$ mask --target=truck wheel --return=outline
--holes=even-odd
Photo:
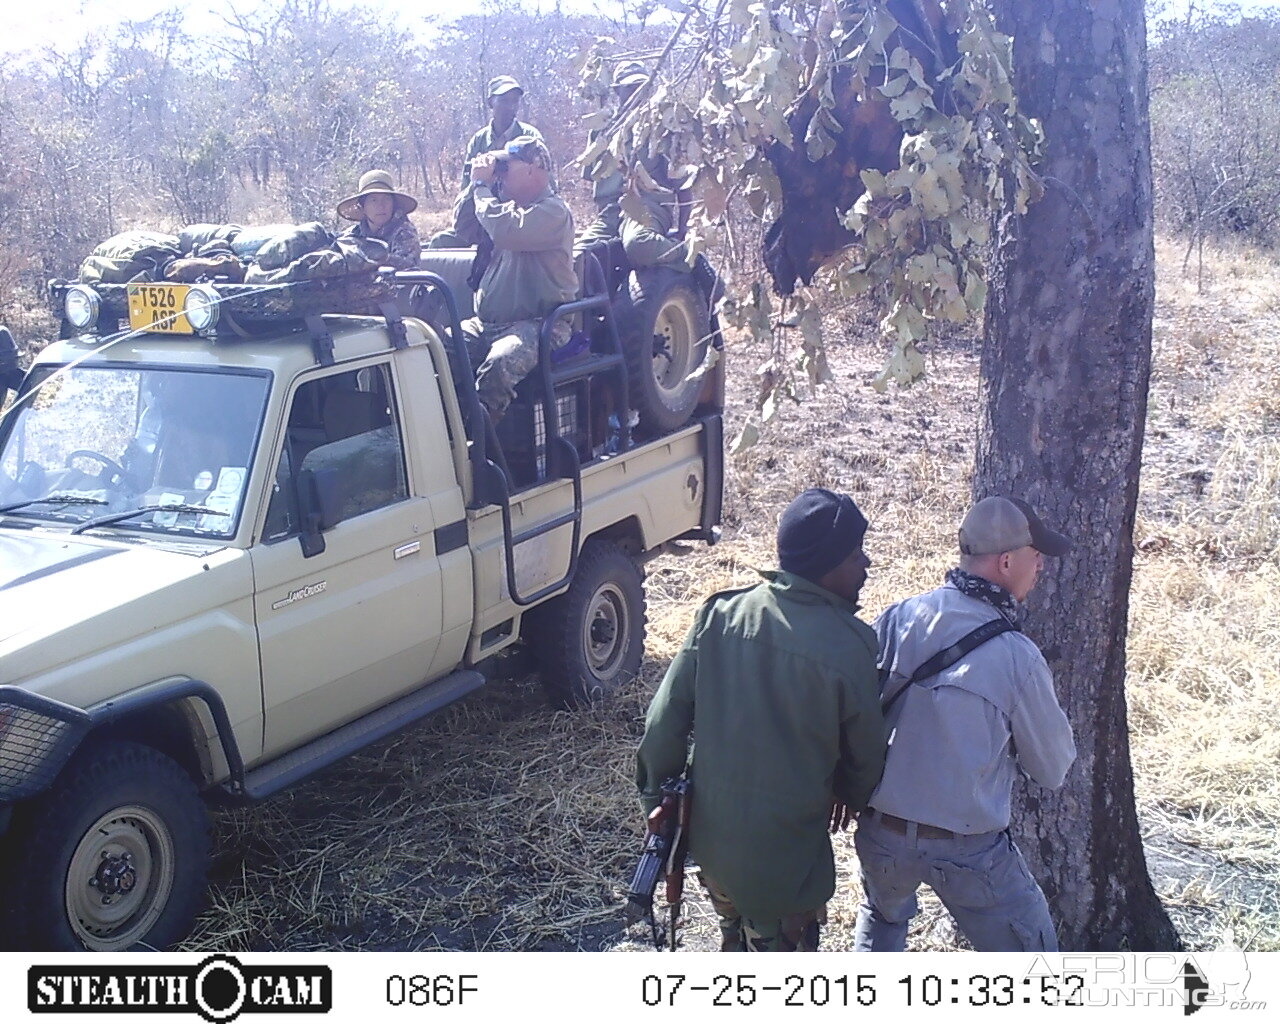
[[[630,275],[630,308],[627,312],[624,340],[632,404],[638,411],[641,430],[647,433],[665,433],[682,427],[690,418],[698,401],[703,381],[688,378],[703,362],[710,339],[710,310],[707,302],[690,275],[659,267]]]
[[[594,539],[584,546],[570,590],[535,610],[526,633],[538,657],[541,678],[551,697],[566,707],[583,706],[610,696],[638,674],[643,655],[645,607],[642,571],[616,543]]]
[[[134,743],[107,741],[87,746],[68,766],[54,787],[29,809],[11,842],[4,887],[16,949],[113,951],[136,948],[164,949],[186,936],[204,894],[210,846],[208,818],[194,783],[174,761],[150,747]]]

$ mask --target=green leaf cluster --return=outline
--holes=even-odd
[[[843,217],[844,224],[858,235],[860,244],[845,253],[834,270],[838,289],[847,295],[873,293],[887,310],[880,327],[892,345],[890,359],[872,385],[882,391],[891,380],[905,386],[922,374],[924,365],[918,346],[928,335],[931,322],[943,319],[959,323],[982,310],[986,295],[984,272],[991,215],[1010,206],[1020,214],[1042,191],[1033,168],[1043,141],[1038,124],[1019,113],[1012,83],[1012,39],[997,31],[985,0],[954,0],[946,5],[947,25],[957,33],[959,60],[931,80],[917,58],[902,45],[886,48],[897,24],[885,5],[867,2],[863,19],[847,23],[837,44],[842,58],[851,64],[859,97],[864,102],[886,102],[903,132],[899,167],[888,173],[867,169],[860,172],[866,191]]]
[[[849,80],[857,103],[884,107],[903,130],[899,167],[887,173],[859,168],[865,193],[841,216],[858,240],[835,259],[817,287],[845,295],[872,294],[885,312],[881,325],[893,352],[875,387],[910,383],[924,366],[918,347],[936,320],[962,321],[982,309],[985,299],[984,267],[991,215],[1000,210],[1024,211],[1042,190],[1033,168],[1043,142],[1038,124],[1019,113],[1012,82],[1012,40],[996,28],[987,0],[941,0],[948,28],[958,40],[958,59],[933,75],[901,42],[898,24],[885,0],[716,0],[680,4],[681,25],[658,60],[654,79],[624,110],[613,112],[581,159],[595,177],[634,165],[639,154],[664,154],[672,168],[682,168],[700,202],[693,223],[697,236],[710,245],[722,240],[728,211],[739,200],[759,219],[776,217],[783,187],[764,153],[769,146],[799,147],[814,162],[831,154],[843,129],[835,83],[846,101]],[[816,294],[799,301],[812,304],[797,360],[775,360],[780,367],[800,363],[812,383],[825,378]],[[604,100],[613,46],[601,39],[583,66],[582,94]],[[753,285],[740,298],[741,317],[759,339],[775,337],[764,290]],[[818,102],[802,139],[794,138],[787,116],[806,98]],[[768,376],[776,387],[789,387],[790,373],[778,374],[776,365]]]

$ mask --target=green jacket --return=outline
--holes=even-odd
[[[481,281],[476,294],[476,313],[485,325],[498,326],[543,317],[559,304],[577,298],[578,282],[573,266],[572,248],[574,233],[572,216],[566,204],[549,189],[529,207],[519,207],[512,201],[500,202],[486,183],[477,183],[474,188],[475,209],[478,222],[494,241],[493,258]]]
[[[688,769],[694,784],[691,855],[733,899],[745,917],[765,921],[820,908],[835,891],[834,861],[827,830],[833,798],[861,810],[882,775],[887,738],[879,704],[876,634],[854,614],[857,607],[807,580],[785,572],[769,572],[764,582],[748,589],[717,594],[705,602],[681,651],[677,654],[650,705],[638,757],[637,782],[646,814],[659,803],[661,782]],[[697,742],[691,755],[687,745],[691,737]]]
[[[460,187],[465,190],[471,181],[471,169],[474,159],[480,154],[504,148],[506,144],[519,137],[527,135],[542,139],[542,134],[533,126],[515,119],[504,133],[495,133],[492,120],[475,133],[469,141],[465,154]]]

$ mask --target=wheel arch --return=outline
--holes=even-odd
[[[203,738],[206,732],[192,699],[179,699],[150,705],[92,727],[83,743],[104,739],[139,743],[153,748],[175,761],[202,790],[214,781],[215,771],[207,742]]]
[[[592,533],[583,540],[583,547],[594,541],[610,542],[616,545],[632,558],[640,559],[648,549],[644,531],[639,516],[631,515]]]
[[[90,724],[89,738],[102,737],[135,742],[150,746],[169,757],[182,767],[202,790],[229,776],[230,789],[235,792],[243,788],[244,770],[243,763],[222,697],[209,683],[189,677],[176,677],[150,683],[88,709]]]

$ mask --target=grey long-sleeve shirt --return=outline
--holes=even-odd
[[[1005,633],[986,643],[947,670],[908,689],[891,710],[887,723],[892,735],[884,775],[869,804],[887,814],[969,835],[1000,830],[1009,825],[1011,788],[1018,768],[1043,787],[1058,788],[1076,755],[1071,728],[1057,700],[1049,667],[1035,644],[1021,633]],[[883,691],[891,696],[931,656],[1000,614],[993,606],[947,585],[891,606],[876,620]]]

